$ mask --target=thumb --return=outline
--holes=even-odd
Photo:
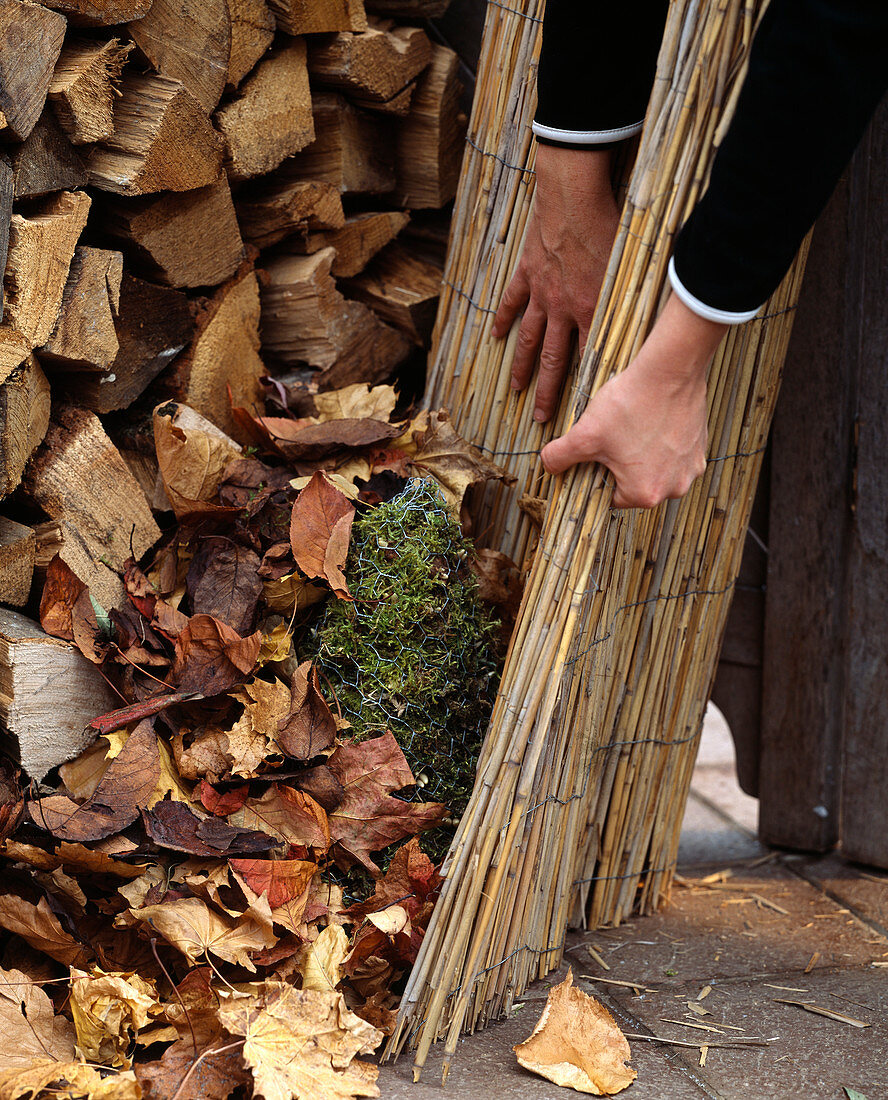
[[[587,430],[583,430],[578,423],[564,435],[550,442],[541,450],[541,459],[546,472],[553,475],[562,473],[578,463],[595,460],[595,448]]]

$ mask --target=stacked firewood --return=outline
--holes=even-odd
[[[0,308],[0,602],[0,722],[7,731],[58,739],[60,720],[75,738],[108,688],[74,648],[45,635],[35,621],[35,580],[58,553],[105,611],[123,601],[121,570],[158,541],[166,507],[150,440],[151,408],[169,398],[206,418],[215,429],[244,444],[232,407],[262,413],[269,395],[289,407],[311,412],[311,394],[352,383],[387,381],[428,341],[439,289],[447,220],[442,211],[455,192],[462,142],[456,54],[432,40],[426,17],[440,14],[447,0],[365,0],[318,0],[0,0],[0,269],[5,268]],[[44,727],[52,693],[59,696],[52,729]]]

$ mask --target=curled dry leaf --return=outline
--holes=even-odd
[[[11,834],[16,827],[22,815],[24,807],[24,801],[19,780],[19,772],[10,761],[3,759],[0,763],[0,841]]]
[[[329,813],[336,809],[343,799],[345,792],[341,783],[337,777],[325,763],[302,771],[292,782],[295,787],[310,796]]]
[[[64,795],[51,795],[30,805],[29,814],[34,823],[59,838],[71,841],[97,840],[115,833],[135,821],[142,807],[147,804],[157,785],[160,774],[160,759],[156,736],[150,721],[144,721],[134,730],[117,756],[110,763],[90,798],[81,805]]]
[[[97,1069],[76,1061],[67,1062],[47,1061],[44,1054],[43,1059],[26,1068],[0,1072],[0,1100],[27,1100],[47,1094],[67,1100],[142,1100],[142,1093],[132,1071],[122,1072],[106,1077]]]
[[[322,473],[317,472],[296,499],[291,513],[290,540],[295,562],[308,579],[325,579],[337,595],[350,599],[343,571],[347,556],[352,523],[355,512],[354,506],[341,491],[334,487]]]
[[[391,844],[438,824],[447,812],[445,804],[436,803],[411,803],[392,797],[392,793],[413,785],[414,779],[403,753],[393,735],[388,732],[382,736],[357,743],[340,745],[329,759],[328,765],[344,788],[344,798],[329,818],[332,841],[336,844],[337,862],[348,866],[357,861],[376,875],[380,871],[370,855]]]
[[[637,1073],[625,1064],[631,1057],[629,1044],[607,1010],[595,999],[573,986],[571,970],[561,984],[551,989],[541,1017],[530,1037],[514,1047],[519,1063],[525,1068],[558,1084],[590,1095],[609,1095],[623,1090],[635,1080]]]
[[[253,627],[258,601],[263,589],[262,579],[259,575],[260,559],[254,551],[225,537],[215,536],[201,540],[199,550],[193,559],[186,578],[186,586],[190,598],[192,611],[197,614],[207,614],[225,623],[242,636]]]
[[[332,748],[335,742],[337,729],[335,718],[320,691],[317,672],[309,660],[298,666],[292,677],[289,712],[278,722],[277,741],[288,756],[298,760],[309,760]]]
[[[107,645],[99,628],[96,612],[89,594],[89,589],[57,554],[53,558],[48,566],[40,604],[39,616],[42,629],[51,635],[74,643],[83,655],[96,664],[101,663],[107,652]]]
[[[276,944],[276,938],[269,927],[251,916],[244,916],[235,921],[223,917],[198,898],[188,897],[128,910],[114,921],[118,927],[140,923],[146,923],[190,960],[194,962],[209,952],[224,961],[245,966],[248,970],[255,971],[250,954]]]
[[[257,986],[253,996],[224,995],[219,1014],[228,1032],[245,1037],[243,1057],[253,1072],[255,1095],[271,1100],[350,1100],[359,1097],[378,1097],[377,1066],[356,1060],[356,1054],[372,1052],[383,1039],[383,1034],[348,1010],[341,994],[335,991],[299,990],[288,984],[269,980]]]
[[[316,462],[342,451],[351,452],[374,446],[398,436],[401,432],[400,426],[372,419],[346,418],[302,426],[297,431],[287,432],[287,437],[277,434],[274,442],[276,450],[287,459],[296,462]],[[264,423],[268,425],[267,417]]]
[[[243,683],[254,669],[261,644],[261,635],[258,631],[247,637],[242,637],[230,627],[210,615],[193,615],[175,641],[175,659],[171,672],[171,680],[182,692],[195,691],[209,697],[229,691]]]
[[[441,410],[431,415],[428,429],[416,453],[411,460],[412,467],[420,476],[431,475],[439,484],[448,503],[458,514],[466,492],[472,485],[491,480],[499,480],[511,485],[516,480],[502,468],[486,459],[480,451],[459,436],[453,428],[446,412]]]
[[[247,784],[225,790],[219,791],[203,778],[199,787],[199,794],[200,802],[206,810],[216,816],[225,817],[235,812],[242,807],[249,794],[249,785]]]
[[[21,970],[0,970],[0,1025],[4,1040],[4,1047],[0,1062],[3,1071],[27,1067],[48,1057],[70,1062],[75,1056],[74,1041],[74,1028],[64,1016],[56,1016],[53,1004],[48,995]]]
[[[88,954],[87,949],[63,929],[58,919],[51,910],[46,898],[42,897],[35,903],[7,889],[0,893],[0,927],[18,935],[37,950],[65,965],[83,966],[87,962]]]
[[[216,817],[201,819],[183,803],[176,801],[161,801],[150,810],[142,812],[146,833],[156,844],[171,850],[184,852],[193,855],[219,859],[231,856],[268,851],[280,843],[277,839],[259,831],[236,828]]]
[[[348,419],[368,419],[382,421],[388,421],[397,403],[397,396],[393,387],[389,385],[372,386],[367,383],[356,383],[339,389],[317,394],[313,398],[318,418],[322,421]]]
[[[178,519],[197,514],[232,514],[236,510],[214,503],[227,465],[241,456],[241,447],[210,422],[186,406],[169,401],[154,410],[153,424],[159,471],[170,503]]]
[[[106,973],[97,968],[88,973],[72,969],[71,975],[70,1006],[75,1025],[78,1050],[86,1060],[125,1069],[130,1068],[131,1062],[128,1052],[136,1035],[162,1010],[153,984],[130,972]]]
[[[331,837],[328,816],[323,809],[311,796],[283,785],[274,785],[260,797],[247,799],[239,810],[229,816],[229,821],[238,827],[259,830],[277,838],[281,843],[315,849],[320,854],[326,852],[330,845]]]
[[[413,923],[424,927],[431,913],[435,898],[443,880],[430,859],[422,850],[418,837],[413,837],[396,851],[384,876],[376,881],[373,895],[366,901],[352,905],[346,912],[353,919],[358,920],[392,905],[400,905],[405,908]]]

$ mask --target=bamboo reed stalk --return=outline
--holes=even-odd
[[[658,904],[671,880],[681,814],[773,405],[803,264],[801,257],[758,320],[731,332],[713,362],[709,382],[710,466],[685,499],[648,512],[612,512],[610,476],[598,467],[579,467],[553,483],[545,526],[539,538],[471,800],[450,850],[442,892],[402,1000],[399,1023],[387,1053],[415,1044],[415,1076],[419,1075],[432,1042],[446,1034],[445,1078],[461,1029],[478,1027],[503,1012],[530,981],[558,964],[567,919],[613,924],[634,908]],[[524,490],[540,481],[535,457],[544,433],[531,419],[532,402],[509,391],[508,368],[515,338],[495,344],[488,338],[492,313],[519,253],[532,179],[515,155],[533,156],[527,134],[533,103],[523,70],[492,74],[505,56],[526,65],[538,49],[538,5],[531,1],[521,15],[494,4],[488,9],[480,81],[457,206],[445,304],[439,316],[432,398],[448,400],[462,433],[508,462]],[[666,292],[666,270],[672,239],[699,195],[744,69],[753,27],[764,5],[756,0],[673,0],[652,99],[618,234],[584,358],[551,430],[562,432],[598,387],[628,364],[651,328]],[[511,500],[501,494],[482,503],[490,541],[523,552],[531,547],[530,530]]]

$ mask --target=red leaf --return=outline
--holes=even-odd
[[[331,484],[319,471],[313,475],[310,481],[300,493],[293,505],[290,528],[290,540],[295,560],[300,570],[310,579],[318,578],[327,580],[338,595],[350,598],[342,571],[345,566],[354,507],[345,495]]]
[[[48,566],[39,611],[40,623],[46,633],[75,643],[84,656],[96,664],[101,663],[107,652],[107,647],[102,638],[88,588],[59,556],[55,555]]]
[[[266,894],[270,908],[275,909],[306,893],[318,868],[317,863],[299,860],[232,859],[229,864],[244,880],[255,894]]]
[[[234,827],[216,817],[205,820],[197,817],[184,803],[177,801],[160,801],[151,810],[143,811],[143,818],[148,836],[161,847],[194,855],[215,858],[227,857],[232,854],[247,854],[266,851],[278,845],[278,840],[259,831]]]
[[[414,837],[397,849],[384,876],[376,881],[374,893],[368,900],[351,906],[344,912],[356,919],[363,919],[366,915],[396,904],[406,909],[414,926],[426,924],[443,879],[428,856],[422,851],[418,838]]]
[[[199,796],[203,807],[216,816],[225,817],[241,808],[248,797],[249,785],[247,784],[224,791],[219,791],[205,779],[201,779],[199,787]]]
[[[261,635],[258,631],[244,639],[230,627],[209,615],[194,615],[175,640],[175,659],[170,677],[180,691],[195,691],[207,696],[224,693],[243,683],[253,671],[261,645]]]

